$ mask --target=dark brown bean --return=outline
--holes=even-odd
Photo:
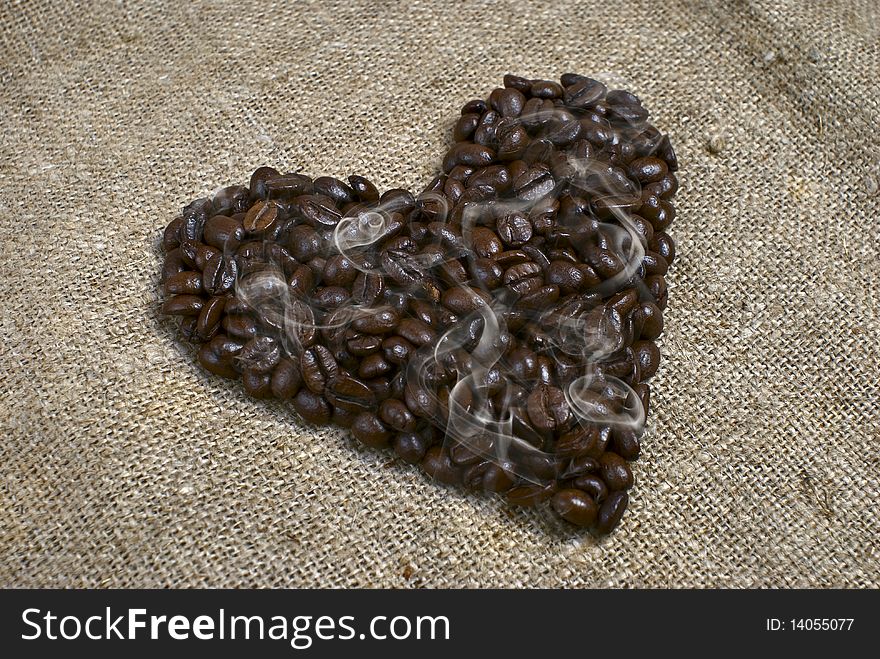
[[[621,491],[611,493],[600,506],[596,528],[596,532],[602,535],[610,533],[619,523],[624,513],[628,503],[628,493]]]
[[[553,508],[558,515],[567,521],[579,527],[590,527],[594,525],[598,516],[598,507],[592,497],[584,491],[577,489],[564,489],[554,495],[551,503]]]

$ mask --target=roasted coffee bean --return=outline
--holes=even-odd
[[[262,399],[270,398],[272,396],[271,387],[271,375],[268,373],[246,370],[242,372],[242,383],[247,393],[253,398]]]
[[[356,199],[355,194],[351,187],[342,181],[333,177],[325,176],[314,179],[313,188],[315,193],[323,195],[332,199],[338,204],[353,203]]]
[[[489,100],[491,106],[504,117],[516,118],[520,115],[526,100],[524,94],[516,88],[498,88],[491,93]]]
[[[236,260],[230,256],[225,256],[221,255],[214,258],[207,263],[203,273],[202,282],[203,287],[206,292],[211,295],[221,295],[232,292],[238,273],[238,268]]]
[[[331,352],[325,347],[321,345],[316,345],[303,352],[301,359],[301,368],[303,380],[308,389],[317,394],[321,394],[329,382],[339,375],[339,367]]]
[[[289,173],[267,179],[265,185],[269,198],[274,199],[288,200],[304,194],[311,194],[314,188],[312,180],[308,177],[301,174]]]
[[[674,243],[670,237],[665,233],[661,232],[654,233],[653,239],[648,242],[648,248],[664,257],[670,266],[675,259],[675,248]]]
[[[654,342],[649,340],[641,340],[635,342],[632,347],[639,365],[641,376],[644,379],[649,379],[655,374],[659,365],[660,358],[660,354],[659,350]]]
[[[413,345],[418,347],[431,344],[433,343],[437,335],[435,331],[424,322],[413,318],[404,318],[400,322],[395,331],[400,336],[407,340]]]
[[[346,375],[339,375],[329,380],[324,391],[325,397],[335,408],[357,413],[366,410],[374,409],[376,404],[376,398],[373,392],[366,383],[356,378]]]
[[[394,370],[394,366],[390,363],[386,361],[382,355],[378,353],[374,353],[366,356],[361,361],[358,370],[359,376],[368,379],[374,379],[389,374]]]
[[[200,348],[197,355],[198,362],[207,370],[222,377],[235,378],[238,374],[231,364],[224,360],[213,351],[210,343],[204,343]]]
[[[555,484],[540,485],[538,484],[525,484],[512,488],[506,492],[507,501],[511,504],[516,506],[531,507],[535,506],[551,498],[554,494],[556,490]]]
[[[409,286],[420,282],[426,274],[418,259],[412,255],[404,251],[396,250],[386,250],[382,252],[381,260],[384,271],[398,284],[404,286]]]
[[[515,467],[512,462],[508,461],[498,464],[492,461],[481,460],[464,468],[462,476],[464,486],[471,490],[499,493],[507,491],[514,485],[515,479],[514,471]]]
[[[590,473],[577,476],[572,482],[574,487],[589,494],[596,503],[601,504],[608,495],[608,488],[603,480],[596,475]]]
[[[400,321],[398,313],[392,309],[377,309],[366,315],[357,318],[353,321],[352,326],[357,331],[367,334],[375,334],[379,335],[388,333],[395,329]]]
[[[242,369],[251,371],[255,373],[266,373],[272,370],[278,363],[281,357],[281,347],[274,338],[267,336],[257,336],[246,344],[238,356]]]
[[[202,309],[205,301],[200,296],[192,295],[176,295],[166,300],[162,307],[161,312],[166,315],[193,316],[198,316]]]
[[[385,360],[393,364],[397,364],[402,366],[407,364],[415,350],[415,346],[403,337],[399,336],[393,336],[383,340],[381,346]]]
[[[504,273],[503,278],[504,284],[520,295],[525,295],[534,291],[541,287],[543,283],[543,274],[539,266],[533,262],[530,261],[509,267]]]
[[[538,168],[532,168],[519,175],[514,181],[513,188],[516,196],[520,199],[524,201],[534,202],[550,194],[554,190],[556,183],[549,171]]]
[[[293,400],[294,408],[305,421],[316,425],[320,425],[328,423],[331,417],[332,411],[330,406],[320,395],[313,392],[307,388],[301,388],[295,396]]]
[[[555,387],[544,383],[535,388],[528,398],[527,405],[529,419],[537,430],[551,432],[567,427],[573,419],[572,411],[562,391]]]
[[[323,195],[315,194],[313,195],[303,195],[296,197],[292,204],[292,212],[300,217],[302,221],[316,229],[332,229],[340,222],[341,214],[332,199]]]
[[[461,469],[452,462],[448,453],[443,450],[440,446],[433,446],[427,450],[426,454],[421,463],[423,471],[430,477],[442,483],[451,484],[458,484],[461,480]]]
[[[348,176],[349,183],[359,201],[364,202],[371,202],[378,201],[379,197],[378,189],[366,178],[356,175]]]
[[[400,433],[395,436],[392,442],[395,453],[403,460],[410,464],[417,464],[421,462],[425,455],[428,449],[428,442],[421,433],[416,433],[409,432],[405,433]]]
[[[227,298],[220,296],[210,298],[204,305],[198,317],[193,336],[198,340],[203,341],[209,340],[219,329],[222,316],[226,300]]]
[[[519,211],[507,214],[498,220],[497,228],[499,236],[506,246],[511,247],[518,247],[523,245],[532,239],[532,226],[527,215],[523,212]]]
[[[645,301],[640,304],[634,316],[634,320],[639,328],[639,335],[641,339],[652,340],[656,339],[662,334],[663,326],[663,319],[661,310],[652,302]]]
[[[352,286],[352,298],[356,303],[369,306],[376,303],[383,295],[385,291],[385,285],[384,278],[378,274],[361,272],[357,274]]]
[[[483,290],[460,288],[452,288],[442,292],[441,304],[455,314],[463,315],[473,312],[487,304],[487,295]]]
[[[523,77],[511,74],[506,74],[503,78],[503,86],[506,88],[512,88],[517,90],[524,94],[529,93],[533,82]]]
[[[617,491],[610,494],[600,506],[596,526],[596,532],[602,535],[610,533],[619,523],[624,513],[628,503],[628,493],[621,491]]]
[[[402,401],[394,399],[389,399],[382,402],[379,408],[379,415],[382,421],[395,430],[402,432],[410,433],[415,431],[417,424],[417,419],[410,411]]]
[[[470,144],[466,142],[461,142],[451,149],[444,160],[444,172],[449,172],[457,165],[465,165],[473,167],[481,167],[491,164],[495,158],[495,153],[492,149],[480,144]]]
[[[250,194],[252,199],[265,199],[269,195],[266,186],[266,181],[281,175],[278,171],[271,167],[264,166],[256,169],[253,173],[250,179],[249,186]]]
[[[253,317],[237,314],[227,314],[222,321],[222,326],[225,332],[236,337],[246,339],[250,339],[256,336],[257,324]],[[228,313],[228,306],[226,310]]]
[[[489,258],[501,252],[503,248],[501,242],[495,232],[490,229],[483,227],[476,227],[472,233],[472,242],[474,251],[480,256],[485,258]]]
[[[612,442],[611,446],[612,450],[623,458],[631,461],[637,459],[640,453],[640,447],[639,434],[631,428],[616,428],[612,435]]]
[[[542,80],[531,81],[529,89],[529,93],[534,97],[546,99],[551,99],[560,98],[563,94],[562,86],[554,81]]]
[[[633,483],[633,476],[627,461],[617,454],[609,451],[605,453],[599,458],[600,468],[600,473],[603,480],[611,491],[622,490],[626,490],[632,487]]]
[[[285,357],[280,359],[272,374],[271,385],[271,389],[273,396],[281,400],[286,400],[291,398],[297,394],[300,388],[302,382],[300,370],[297,364],[291,359]]]
[[[330,257],[325,263],[322,280],[325,285],[333,286],[346,287],[351,285],[359,273],[354,264],[345,256],[340,254]]]
[[[251,207],[244,218],[243,227],[244,230],[251,233],[256,233],[264,231],[279,219],[280,215],[280,209],[277,202],[270,200],[268,201],[259,201]]]
[[[475,284],[486,289],[491,290],[496,288],[501,285],[502,281],[503,272],[501,268],[495,260],[486,258],[475,258],[470,264],[469,271],[473,279]]]
[[[325,286],[316,290],[312,296],[312,301],[318,308],[327,310],[339,308],[345,304],[350,300],[350,293],[346,288],[335,286]]]
[[[198,295],[203,291],[202,282],[202,273],[195,271],[182,271],[168,277],[165,281],[164,288],[166,295]]]
[[[245,231],[242,223],[230,217],[222,215],[215,215],[208,220],[204,227],[203,238],[206,243],[211,246],[226,253],[234,253],[245,238]]]
[[[457,122],[453,131],[453,137],[454,141],[459,142],[466,140],[472,136],[479,122],[480,115],[473,113],[469,113],[461,116]]]
[[[605,85],[595,80],[581,76],[579,79],[565,86],[563,94],[563,101],[567,107],[581,109],[585,109],[596,103],[605,95],[606,89]]]
[[[596,521],[598,514],[598,507],[592,497],[581,489],[565,489],[556,493],[552,499],[552,507],[563,519],[579,527],[592,527]]]

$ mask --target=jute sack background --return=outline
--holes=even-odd
[[[324,3],[1,3],[0,8],[0,405],[0,586],[824,586],[880,586],[878,483],[880,325],[878,321],[880,25],[875,2],[585,2],[375,3],[352,0],[331,7]],[[261,163],[315,175],[362,173],[382,184],[419,190],[438,167],[452,122],[464,101],[489,92],[506,72],[553,78],[566,70],[602,75],[639,93],[660,128],[671,133],[683,166],[674,234],[681,254],[672,273],[661,369],[652,389],[653,408],[630,508],[618,532],[601,541],[559,534],[539,515],[512,511],[499,501],[437,486],[389,454],[359,449],[343,432],[305,427],[287,405],[250,401],[241,387],[205,374],[157,311],[160,229],[191,199],[247,177]]]

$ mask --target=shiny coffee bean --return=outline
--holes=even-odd
[[[621,491],[617,491],[610,494],[600,506],[595,530],[597,534],[604,535],[610,533],[619,523],[626,509],[628,502],[628,493]]]
[[[580,527],[590,527],[594,525],[598,516],[598,507],[592,497],[584,491],[576,489],[565,489],[556,493],[552,499],[552,507],[560,517],[573,524]]]
[[[600,475],[610,490],[614,491],[619,490],[626,490],[632,487],[633,483],[633,478],[632,473],[626,460],[617,454],[609,451],[603,454],[599,459],[600,467]]]

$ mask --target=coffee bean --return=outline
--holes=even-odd
[[[369,315],[359,317],[353,321],[352,326],[357,331],[368,334],[374,334],[379,335],[388,333],[395,329],[400,321],[398,313],[392,309],[385,309],[373,310]]]
[[[249,316],[238,314],[227,314],[222,321],[222,326],[227,333],[238,338],[251,339],[256,335],[257,325],[254,319]],[[229,312],[228,306],[226,311]]]
[[[236,260],[230,256],[218,256],[207,263],[203,273],[202,282],[203,287],[206,292],[211,295],[222,295],[226,293],[232,292],[238,273],[238,268]]]
[[[542,485],[536,484],[526,484],[512,488],[506,492],[507,501],[512,505],[527,507],[533,507],[551,498],[556,490],[555,484]]]
[[[526,100],[524,94],[516,88],[498,88],[491,93],[489,101],[491,106],[504,117],[516,118],[520,115]]]
[[[505,215],[499,219],[497,224],[498,234],[506,246],[511,247],[518,247],[523,245],[532,239],[532,226],[526,213],[517,211]]]
[[[615,453],[609,451],[603,454],[599,459],[601,474],[602,478],[610,490],[614,491],[619,490],[625,490],[631,488],[633,484],[633,476],[626,460]]]
[[[295,396],[293,400],[293,404],[296,411],[306,422],[317,425],[325,424],[329,422],[332,411],[329,404],[319,395],[306,388],[301,388]]]
[[[640,447],[639,434],[631,428],[616,428],[612,435],[612,450],[623,458],[630,461],[637,459],[640,453]]]
[[[585,492],[590,495],[595,502],[601,504],[608,495],[608,488],[603,480],[599,477],[593,474],[586,474],[576,477],[573,481],[574,487]]]
[[[258,201],[247,213],[244,219],[243,225],[243,229],[251,233],[256,233],[264,231],[279,219],[280,215],[280,209],[276,201]]]
[[[199,363],[207,370],[222,377],[234,378],[238,375],[234,368],[227,362],[219,357],[212,349],[210,344],[206,343],[200,347],[197,356]]]
[[[562,81],[565,86],[563,94],[563,100],[566,106],[571,108],[584,109],[592,105],[601,99],[605,95],[606,89],[605,85],[595,80],[585,77],[581,77],[570,84],[565,85],[565,80]]]
[[[326,398],[335,408],[357,413],[366,410],[374,409],[376,404],[376,398],[373,392],[366,383],[356,378],[346,375],[339,375],[329,380],[324,391]]]
[[[495,158],[495,153],[492,149],[480,144],[470,144],[462,141],[451,149],[444,160],[443,170],[448,173],[457,165],[465,165],[475,167],[485,166],[491,164]]]
[[[513,188],[516,196],[523,201],[536,201],[548,195],[554,190],[556,183],[549,171],[538,168],[531,168],[519,176],[514,181]]]
[[[202,309],[204,302],[201,297],[194,295],[176,295],[166,300],[162,307],[161,312],[166,315],[194,316],[198,316]]]
[[[640,340],[633,343],[633,349],[640,368],[641,375],[643,379],[648,379],[655,374],[659,365],[660,357],[660,352],[656,345],[653,341],[645,340]]]
[[[619,523],[624,513],[628,503],[628,495],[626,492],[618,491],[608,496],[602,504],[599,509],[596,527],[596,532],[601,535],[609,534]]]
[[[544,383],[535,388],[528,398],[527,405],[529,420],[538,430],[551,432],[564,428],[570,424],[573,419],[572,412],[562,391],[555,387]]]
[[[543,80],[537,80],[530,83],[529,92],[532,96],[545,99],[551,99],[560,98],[563,94],[563,90],[561,85],[553,81]]]
[[[533,82],[523,77],[511,74],[506,74],[503,78],[503,86],[506,88],[510,88],[515,89],[524,94],[529,93]]]
[[[442,483],[451,484],[455,484],[461,482],[461,469],[452,463],[448,453],[438,446],[433,446],[427,450],[426,454],[421,463],[423,471],[430,477]]]
[[[385,360],[383,356],[377,352],[366,356],[361,360],[358,370],[359,376],[368,379],[374,379],[391,373],[394,369],[393,365]]]
[[[396,329],[397,334],[413,345],[418,347],[431,344],[433,343],[437,335],[435,331],[424,322],[413,318],[404,318],[399,323]]]
[[[315,179],[313,185],[314,192],[332,199],[337,204],[344,204],[356,202],[356,198],[354,190],[348,185],[342,181],[334,177],[324,176]],[[308,194],[305,190],[302,194]]]
[[[208,300],[204,305],[200,313],[196,324],[194,336],[202,341],[208,341],[218,330],[227,298],[220,296],[216,296]]]
[[[465,487],[472,490],[498,493],[502,493],[510,489],[515,482],[514,465],[510,461],[500,464],[490,461],[482,460],[464,468],[462,478]]]
[[[592,527],[598,517],[598,507],[592,497],[582,490],[576,489],[564,489],[554,495],[551,502],[554,510],[565,520],[580,527]]]
[[[274,397],[283,400],[289,399],[296,395],[300,389],[302,381],[299,367],[294,361],[285,357],[280,359],[272,374],[271,385],[271,390]]]
[[[305,223],[317,229],[332,229],[340,222],[341,214],[332,199],[323,195],[315,194],[313,195],[303,195],[296,197],[292,204],[292,212],[300,218]],[[247,220],[244,225],[247,227]]]
[[[303,352],[301,359],[301,369],[303,381],[312,393],[321,394],[329,382],[337,377],[339,373],[338,365],[331,352],[325,347],[321,345],[316,345]]]
[[[382,402],[379,408],[379,415],[382,421],[395,430],[402,432],[414,432],[417,424],[417,419],[409,410],[403,402],[393,399],[389,399]]]
[[[396,434],[392,442],[395,453],[406,462],[410,464],[417,464],[421,462],[425,455],[428,449],[428,443],[422,434],[408,432]]]
[[[205,243],[217,249],[227,253],[234,253],[245,238],[245,231],[242,223],[230,217],[222,215],[216,215],[208,219],[204,227],[203,236]]]

